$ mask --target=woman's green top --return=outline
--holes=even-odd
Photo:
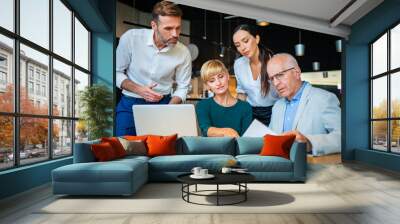
[[[251,123],[252,121],[252,109],[249,103],[242,101],[238,99],[236,104],[232,105],[234,106],[226,107],[222,106],[215,102],[214,98],[210,98],[199,101],[196,106],[196,112],[199,125],[201,132],[203,136],[207,136],[207,132],[210,127],[223,128],[231,128],[237,131],[240,136],[244,133]]]

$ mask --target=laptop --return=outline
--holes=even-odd
[[[134,122],[136,130],[137,135],[144,135],[151,134],[168,136],[177,133],[178,137],[185,136],[198,136],[198,128],[196,115],[194,105],[192,104],[172,104],[160,105],[154,104],[156,105],[133,105],[132,110],[133,110]]]

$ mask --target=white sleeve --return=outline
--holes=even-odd
[[[129,31],[128,31],[122,35],[120,39],[119,44],[116,51],[116,87],[122,89],[121,86],[122,82],[126,79],[128,79],[128,75],[127,77],[126,72],[131,62],[131,53],[132,49],[131,44],[129,38]]]
[[[240,67],[239,62],[238,64],[237,59],[234,64],[234,72],[236,79],[237,83],[236,92],[239,93],[245,94],[245,92],[242,86],[242,80],[240,79],[240,75],[244,75],[243,74],[239,74],[241,70]]]
[[[181,98],[182,101],[185,101],[190,86],[192,69],[192,65],[190,53],[187,50],[186,54],[187,53],[183,63],[176,68],[175,79],[176,79],[177,87],[175,91],[172,95],[172,96],[176,96]]]

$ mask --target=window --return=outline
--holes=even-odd
[[[41,92],[42,96],[46,97],[46,86],[42,85],[42,91]]]
[[[399,89],[400,83],[400,23],[398,25],[388,30],[370,45],[371,57],[371,78],[370,76],[371,87],[371,149],[395,153],[400,153],[400,93]]]
[[[40,70],[38,69],[36,69],[36,76],[35,76],[37,81],[40,81]]]
[[[28,92],[29,94],[33,94],[34,92],[34,85],[32,81],[29,81],[28,84]]]
[[[7,56],[2,54],[0,54],[0,68],[7,68]]]
[[[72,70],[71,66],[69,66],[59,61],[54,59],[53,62],[54,66],[53,77],[54,78],[53,87],[54,94],[53,96],[53,108],[56,108],[53,110],[53,114],[60,114],[60,108],[55,105],[54,104],[59,104],[59,105],[60,106],[64,105],[64,96],[67,96],[67,100],[71,102],[67,102],[66,114],[62,114],[62,116],[72,116],[72,109],[70,105],[72,105],[72,95],[72,91],[69,89],[65,89],[66,82],[67,83],[72,84]],[[60,104],[59,103],[58,99],[59,95],[59,91],[61,95],[60,99],[63,104]]]
[[[76,65],[77,64],[84,68],[88,70],[89,68],[89,33],[79,20],[75,18],[75,56]]]
[[[49,48],[49,13],[44,13],[49,11],[49,0],[34,0],[36,1],[28,0],[20,0],[20,34],[27,39],[47,49]]]
[[[5,92],[6,91],[7,79],[7,62],[7,56],[4,54],[0,53],[0,90],[1,92]]]
[[[79,115],[74,107],[79,101],[78,92],[85,86],[90,85],[90,33],[86,26],[78,17],[66,1],[58,0],[0,0],[0,133],[0,170],[10,169],[29,164],[42,162],[56,158],[72,155],[75,136],[79,136],[79,140],[87,140],[87,133],[85,123],[77,127]],[[14,76],[18,78],[19,87],[15,88]],[[1,83],[7,84],[2,90]],[[14,133],[15,126],[19,131]],[[16,25],[13,21],[19,21]],[[13,108],[19,108],[18,112]],[[16,62],[14,58],[20,59]],[[18,95],[14,92],[18,90]]]
[[[0,70],[0,84],[2,85],[6,85],[7,83],[7,74],[3,71]]]
[[[13,68],[9,65],[10,61],[13,57],[13,40],[5,36],[0,34],[0,112],[12,112],[14,105],[13,101],[14,97]],[[0,15],[0,20],[2,19],[2,15]],[[2,13],[2,9],[0,9],[0,13]],[[0,144],[0,152],[1,150],[1,142]],[[0,7],[1,5],[4,3],[0,3]]]
[[[38,95],[39,97],[40,93],[40,84],[36,84],[36,95]]]
[[[71,21],[72,17],[72,12],[59,0],[53,0],[53,20],[54,26],[53,32],[54,40],[53,38],[54,44],[54,52],[59,55],[71,61],[72,35],[72,25]]]
[[[45,84],[46,80],[46,74],[44,73],[43,72],[41,76],[42,78],[41,77],[42,82],[44,82]]]
[[[13,7],[14,9],[14,0],[1,0],[0,3],[0,26],[11,31],[14,31],[14,25],[13,21],[14,13]]]
[[[34,71],[32,70],[34,70],[32,66],[29,66],[28,75],[29,75],[29,79],[32,80],[34,79]]]

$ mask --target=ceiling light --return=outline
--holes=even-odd
[[[319,71],[320,69],[320,63],[318,61],[314,61],[313,63],[312,61],[312,67],[313,71]]]
[[[342,52],[342,40],[340,39],[335,41],[336,51],[338,52]]]
[[[301,31],[299,31],[299,43],[295,45],[295,55],[298,56],[304,56],[305,52],[305,45],[301,43]]]
[[[204,29],[203,30],[204,34],[202,38],[205,40],[207,39],[207,29],[206,24],[207,16],[207,12],[208,11],[204,10],[204,21],[203,26],[204,24]]]
[[[256,21],[258,26],[268,26],[270,23],[264,20],[258,19]]]
[[[221,46],[220,50],[219,57],[223,58],[224,56],[225,47],[223,46]]]

